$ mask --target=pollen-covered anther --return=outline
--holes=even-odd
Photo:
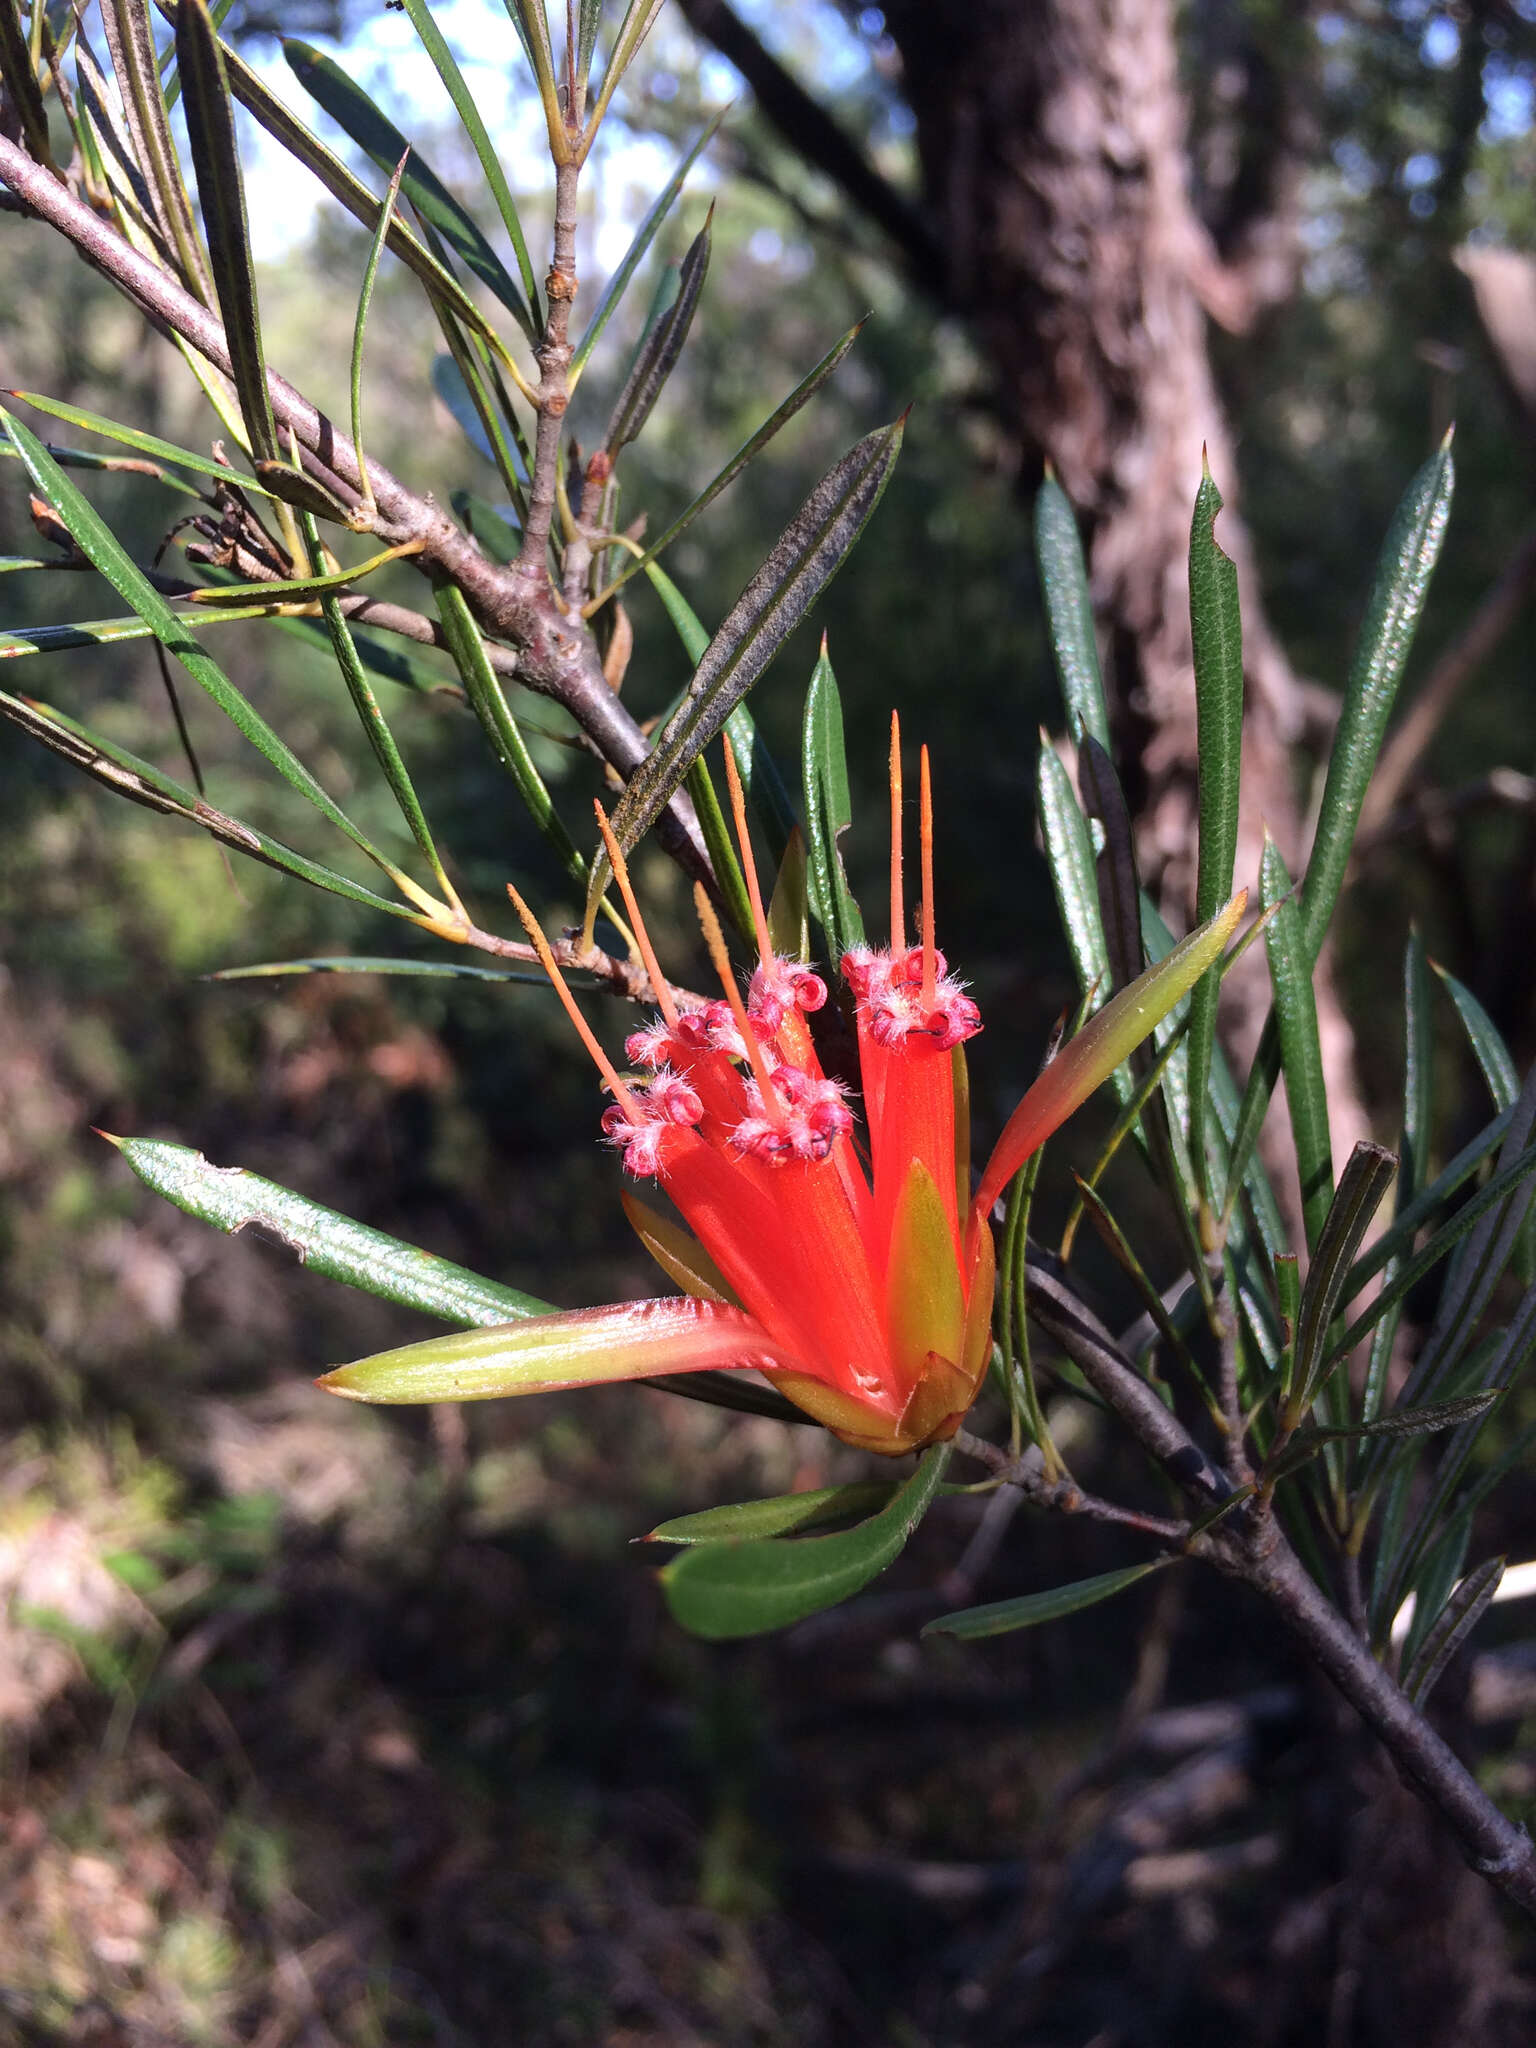
[[[821,1161],[828,1156],[838,1138],[850,1130],[853,1121],[840,1084],[784,1063],[774,1069],[771,1079],[779,1113],[776,1119],[765,1114],[761,1091],[754,1082],[745,1089],[750,1113],[731,1132],[731,1144],[738,1153],[774,1164]]]

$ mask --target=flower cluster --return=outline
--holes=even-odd
[[[824,978],[772,949],[733,758],[726,765],[759,957],[743,993],[707,896],[696,890],[699,919],[723,989],[718,1000],[680,999],[663,974],[641,917],[622,852],[599,811],[606,848],[660,1012],[626,1041],[627,1076],[616,1070],[583,1017],[536,919],[513,895],[543,965],[613,1097],[601,1127],[631,1177],[656,1184],[688,1228],[625,1196],[631,1223],[683,1296],[542,1317],[384,1354],[328,1376],[334,1390],[364,1399],[471,1398],[691,1370],[752,1368],[848,1443],[894,1456],[951,1436],[974,1399],[991,1351],[994,1257],[989,1213],[1012,1174],[1218,957],[1243,908],[1242,898],[1108,1004],[1048,1066],[1011,1117],[972,1194],[964,1045],[982,1029],[979,1008],[950,973],[934,939],[932,807],[927,749],[921,753],[919,936],[911,943],[903,895],[901,753],[892,720],[890,948],[854,947],[840,963],[858,1043],[860,1120],[845,1084],[824,1071],[810,1021],[830,1000]]]

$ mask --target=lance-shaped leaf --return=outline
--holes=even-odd
[[[525,298],[476,223],[396,126],[338,64],[302,41],[287,38],[282,44],[284,56],[301,85],[388,177],[406,153],[410,152],[400,188],[421,215],[512,314],[531,341],[537,338],[537,327]]]
[[[161,229],[179,259],[185,283],[199,297],[208,300],[209,284],[169,122],[148,13],[141,0],[103,0],[101,19],[120,93],[123,114],[137,164],[141,170]]]
[[[1414,1255],[1395,1268],[1389,1282],[1330,1350],[1329,1364],[1346,1354],[1375,1326],[1376,1322],[1454,1249],[1488,1221],[1491,1211],[1503,1217],[1512,1198],[1530,1199],[1530,1185],[1536,1173],[1536,1144],[1517,1152],[1446,1224],[1436,1231]],[[1352,1271],[1345,1289],[1346,1296],[1356,1291],[1356,1277],[1377,1252],[1377,1246]]]
[[[861,913],[848,885],[838,840],[852,822],[841,700],[824,637],[806,696],[803,724],[803,783],[806,826],[807,888],[810,907],[825,935],[828,960],[835,963],[866,938]]]
[[[478,109],[454,57],[423,0],[404,0],[405,10],[430,57],[470,140],[514,250],[527,304],[535,320],[538,312],[538,287],[516,207],[498,155],[488,135]],[[592,0],[585,0],[582,25],[590,5],[596,11]]]
[[[17,390],[9,395],[36,409],[89,432],[96,433],[136,450],[155,465],[166,464],[208,476],[261,496],[270,495],[263,484],[209,454],[204,454],[40,393]],[[98,466],[109,466],[109,458],[93,458]],[[55,459],[62,459],[64,451],[48,448]],[[164,479],[192,488],[177,476]],[[86,458],[78,458],[82,467]]]
[[[637,557],[630,560],[583,610],[588,617],[625,586],[632,576],[646,570],[667,548],[740,474],[835,370],[863,328],[862,320],[844,334],[740,448],[667,529]]]
[[[1403,1674],[1403,1689],[1415,1706],[1422,1707],[1445,1669],[1496,1597],[1505,1571],[1506,1559],[1500,1556],[1486,1561],[1462,1579],[1428,1628],[1416,1653]]]
[[[672,1615],[685,1629],[711,1640],[738,1639],[782,1628],[852,1597],[895,1560],[937,1493],[947,1457],[947,1445],[926,1451],[913,1474],[878,1515],[851,1530],[825,1536],[695,1546],[665,1568],[660,1577]]]
[[[1364,797],[1403,675],[1447,527],[1454,482],[1449,433],[1437,452],[1416,474],[1400,502],[1382,549],[1345,691],[1301,897],[1303,935],[1312,965],[1316,962],[1342,888]],[[1267,1025],[1246,1085],[1231,1149],[1229,1193],[1245,1169],[1280,1068],[1280,1041],[1273,1016]]]
[[[1290,1379],[1283,1390],[1282,1425],[1293,1430],[1317,1398],[1333,1367],[1324,1357],[1326,1335],[1338,1305],[1349,1266],[1397,1168],[1396,1156],[1385,1148],[1363,1140],[1356,1143],[1320,1229],[1300,1302]]]
[[[1159,1557],[1140,1564],[1116,1570],[1037,1594],[990,1603],[952,1613],[924,1625],[923,1636],[948,1635],[964,1640],[976,1640],[1016,1631],[1049,1622],[1105,1601],[1176,1560],[1172,1557]]]
[[[676,1296],[540,1316],[400,1347],[331,1370],[317,1384],[348,1399],[385,1404],[492,1399],[704,1370],[790,1367],[755,1320],[729,1305]]]
[[[1434,1033],[1430,1009],[1427,962],[1422,939],[1416,928],[1411,933],[1404,957],[1404,1101],[1395,1215],[1400,1220],[1424,1182],[1432,1124]],[[1381,1317],[1373,1332],[1363,1394],[1362,1411],[1368,1421],[1382,1411],[1401,1309],[1394,1307]],[[1385,1271],[1388,1284],[1396,1277],[1398,1265],[1389,1261]]]
[[[1110,744],[1108,715],[1099,666],[1092,602],[1079,533],[1071,505],[1055,477],[1048,475],[1037,494],[1034,519],[1036,556],[1044,598],[1051,645],[1074,739],[1087,732],[1106,750]]]
[[[705,223],[689,247],[681,264],[676,294],[645,337],[611,415],[604,442],[611,457],[638,437],[684,349],[707,273],[710,256],[713,207]]]
[[[1485,1416],[1503,1395],[1504,1388],[1494,1388],[1442,1402],[1398,1409],[1371,1422],[1320,1426],[1309,1424],[1299,1431],[1265,1468],[1265,1478],[1271,1482],[1285,1476],[1309,1462],[1327,1444],[1346,1441],[1397,1442],[1457,1427]]]
[[[21,23],[15,0],[4,0],[0,7],[0,77],[20,121],[22,137],[28,153],[38,162],[54,169],[48,133],[47,113],[27,37]]]
[[[218,38],[204,0],[181,0],[177,10],[176,43],[186,117],[215,286],[229,350],[233,378],[252,452],[261,461],[281,460],[270,402],[245,198],[230,96]]]
[[[1436,963],[1431,963],[1446,989],[1465,1028],[1481,1072],[1497,1109],[1511,1108],[1519,1095],[1519,1077],[1515,1063],[1503,1038],[1487,1012],[1469,988]],[[1536,1272],[1536,1219],[1527,1219],[1517,1250],[1517,1265],[1522,1279],[1530,1280]]]
[[[1066,1044],[1029,1089],[1006,1124],[982,1178],[974,1213],[984,1219],[1012,1176],[1037,1147],[1120,1065],[1220,955],[1246,908],[1246,892],[1239,892],[1215,919],[1188,935],[1166,958],[1121,991]]]
[[[1333,1179],[1326,1093],[1312,980],[1313,957],[1307,945],[1301,910],[1277,845],[1266,835],[1261,862],[1261,894],[1264,911],[1271,914],[1265,931],[1290,1119],[1295,1144],[1307,1240],[1314,1252],[1329,1208]]]
[[[558,1315],[546,1303],[358,1223],[295,1192],[242,1169],[216,1167],[190,1148],[159,1141],[112,1139],[141,1180],[187,1213],[231,1234],[250,1226],[283,1244],[311,1270],[362,1291],[462,1326],[485,1327],[507,1323],[507,1319]],[[673,1379],[664,1371],[646,1382],[659,1390],[721,1406],[798,1422],[804,1417],[768,1389],[727,1376],[695,1371]]]
[[[10,434],[40,492],[48,499],[81,549],[141,617],[158,640],[176,657],[235,726],[302,795],[381,867],[390,872],[390,864],[344,814],[305,767],[191,636],[186,624],[136,566],[93,507],[52,460],[41,443],[19,421],[0,410],[0,422]]]
[[[656,235],[674,205],[689,171],[725,116],[723,109],[688,149],[638,227],[626,253],[609,280],[591,320],[575,348],[568,373],[573,386]]]
[[[143,760],[48,705],[0,692],[0,714],[117,794],[162,813],[179,816],[205,830],[220,843],[331,893],[375,910],[415,920],[417,913],[314,861],[207,803],[203,798]]]
[[[884,491],[900,447],[904,422],[899,421],[864,438],[821,480],[734,606],[699,663],[684,700],[631,778],[611,824],[622,848],[628,851],[664,808],[690,768],[840,567]],[[594,862],[588,908],[608,882],[607,861]]]
[[[1189,559],[1190,608],[1196,688],[1199,800],[1199,841],[1196,895],[1196,921],[1211,917],[1232,890],[1238,828],[1244,682],[1240,608],[1236,565],[1215,540],[1214,522],[1224,500],[1207,467],[1197,494],[1192,522]],[[1192,991],[1188,1043],[1190,1152],[1200,1187],[1209,1196],[1211,1189],[1206,1146],[1207,1088],[1213,1049],[1219,981],[1209,974]]]
[[[1448,1163],[1434,1180],[1397,1214],[1392,1224],[1357,1260],[1346,1283],[1344,1299],[1352,1299],[1375,1274],[1410,1247],[1417,1232],[1441,1210],[1452,1195],[1465,1184],[1492,1151],[1503,1144],[1513,1121],[1513,1111],[1505,1111],[1485,1125]]]
[[[762,824],[776,859],[781,859],[798,819],[777,765],[762,740],[748,706],[739,703],[726,721],[724,730],[734,750],[743,787]],[[697,665],[711,637],[672,579],[654,563],[648,563],[645,571],[677,632],[691,666]],[[736,886],[730,875],[741,876],[734,849],[723,870],[717,862],[717,878],[725,879],[727,888]],[[695,773],[704,765],[696,762]]]
[[[185,1212],[231,1235],[250,1227],[290,1249],[309,1270],[382,1298],[460,1324],[482,1326],[551,1313],[548,1304],[361,1224],[317,1202],[244,1169],[219,1167],[191,1148],[167,1142],[130,1138],[110,1139],[141,1180]]]
[[[887,1508],[899,1488],[897,1482],[872,1481],[821,1489],[709,1509],[673,1518],[652,1529],[642,1540],[681,1545],[750,1541],[798,1534],[837,1523],[869,1517]]]
[[[586,880],[586,864],[555,810],[553,800],[533,760],[467,604],[457,586],[444,583],[435,594],[444,635],[472,705],[497,758],[511,776],[535,824],[577,883]]]
[[[1454,486],[1450,431],[1415,477],[1398,508],[1383,549],[1344,694],[1302,893],[1305,936],[1314,961],[1320,949],[1343,883],[1360,812],[1444,540]]]
[[[388,956],[344,955],[311,957],[249,964],[216,970],[205,977],[212,982],[334,974],[352,974],[476,980],[518,983],[547,989],[550,984],[541,967],[490,968],[456,960],[411,959]],[[580,989],[601,985],[574,967],[563,970],[571,985]]]

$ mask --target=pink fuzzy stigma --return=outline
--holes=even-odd
[[[777,1122],[765,1115],[761,1092],[755,1083],[748,1084],[746,1091],[750,1113],[734,1128],[730,1142],[739,1153],[774,1165],[825,1160],[838,1138],[852,1129],[852,1118],[839,1084],[785,1063],[774,1068],[771,1079],[780,1112]]]
[[[853,949],[843,958],[842,971],[857,1000],[860,1016],[876,1043],[888,1048],[902,1047],[914,1040],[924,1040],[936,1050],[947,1051],[976,1035],[982,1027],[978,1006],[963,991],[963,984],[947,974],[943,954],[933,953],[934,979],[931,998],[925,1000],[923,949],[917,946],[894,954],[866,948]]]
[[[660,1172],[664,1163],[664,1142],[671,1131],[696,1125],[703,1115],[702,1101],[689,1083],[662,1066],[649,1086],[633,1093],[638,1119],[621,1104],[613,1104],[602,1117],[602,1129],[609,1142],[622,1151],[625,1170],[637,1177],[652,1177]]]

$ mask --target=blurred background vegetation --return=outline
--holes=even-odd
[[[661,1619],[645,1559],[624,1546],[666,1512],[822,1481],[849,1462],[830,1440],[629,1390],[432,1417],[342,1409],[308,1389],[321,1366],[427,1332],[426,1323],[308,1277],[272,1246],[215,1236],[140,1191],[88,1128],[179,1138],[495,1276],[574,1306],[651,1287],[595,1136],[596,1091],[552,1004],[535,989],[329,976],[211,984],[217,969],[308,954],[401,952],[397,932],[106,795],[19,741],[0,751],[0,1415],[0,1721],[6,1743],[0,1883],[0,2039],[103,2043],[1014,2043],[1391,2042],[1528,2040],[1532,1956],[1443,1857],[1312,1681],[1223,1588],[1156,1594],[994,1646],[914,1650],[913,1624],[976,1530],[962,1511],[933,1518],[894,1578],[850,1611],[771,1643],[726,1651],[685,1641]],[[1502,617],[1374,832],[1346,909],[1337,961],[1363,1098],[1390,1143],[1401,1056],[1397,969],[1409,921],[1487,1006],[1524,1066],[1536,1048],[1532,411],[1486,258],[1536,239],[1536,8],[1515,0],[1274,7],[1261,0],[1199,0],[1177,11],[1189,191],[1219,254],[1284,210],[1295,261],[1242,331],[1208,334],[1269,621],[1322,731],[1396,496],[1454,415],[1461,485],[1410,691],[1502,589]],[[936,753],[943,944],[983,1002],[982,1113],[1010,1103],[1073,987],[1030,817],[1035,731],[1057,724],[1028,530],[1042,450],[1028,378],[954,264],[912,7],[741,6],[754,43],[828,111],[938,246],[881,227],[790,113],[772,122],[716,47],[723,9],[693,1],[658,25],[588,189],[582,258],[594,283],[702,111],[737,102],[668,232],[674,258],[717,199],[712,277],[688,353],[635,457],[627,501],[663,525],[839,332],[870,311],[858,348],[830,387],[668,561],[701,618],[717,623],[827,458],[912,403],[905,453],[866,540],[753,703],[789,763],[817,633],[829,633],[855,765],[854,887],[879,875],[883,723],[892,704]],[[0,378],[197,445],[214,431],[163,345],[41,226],[7,219]],[[492,905],[509,875],[564,915],[563,879],[449,698],[401,697],[389,709],[466,895]],[[344,366],[367,237],[253,176],[270,360],[344,415]],[[369,328],[371,442],[416,487],[494,489],[427,379],[437,340],[421,297],[387,260]],[[301,754],[387,845],[396,826],[328,664],[277,632],[224,626],[220,654]],[[336,38],[347,62],[443,169],[465,171],[400,20],[369,8],[236,8],[230,25],[277,82],[272,30]],[[16,681],[176,772],[176,737],[154,663],[129,649],[30,660]],[[1450,1705],[1507,1805],[1536,1811],[1536,1675],[1516,1610]],[[1028,1520],[1005,1537],[1010,1589],[1122,1562],[1112,1538]],[[218,801],[261,826],[293,821],[226,724],[185,705]],[[660,605],[637,583],[627,703],[653,716],[686,673]],[[94,617],[117,607],[90,576],[7,578],[5,620]],[[181,510],[152,484],[112,477],[93,496],[146,559]],[[461,3],[443,19],[488,78],[519,70],[500,12]],[[640,867],[661,931],[686,950],[681,882],[656,855]],[[1536,1488],[1507,1492],[1491,1547],[1536,1555]],[[584,789],[550,708],[528,701],[547,775]],[[1123,1454],[1071,1403],[1059,1418],[1082,1470]],[[1470,1062],[1440,1109],[1447,1147],[1483,1112]],[[24,494],[6,465],[0,553],[32,552]],[[1010,108],[996,105],[972,182],[1002,182]],[[594,414],[624,361],[623,335],[593,365]],[[537,161],[523,136],[510,157],[538,219]],[[1125,657],[1126,746],[1137,745],[1135,656]],[[1303,822],[1312,793],[1301,748],[1290,798]],[[953,35],[999,34],[995,4]]]

